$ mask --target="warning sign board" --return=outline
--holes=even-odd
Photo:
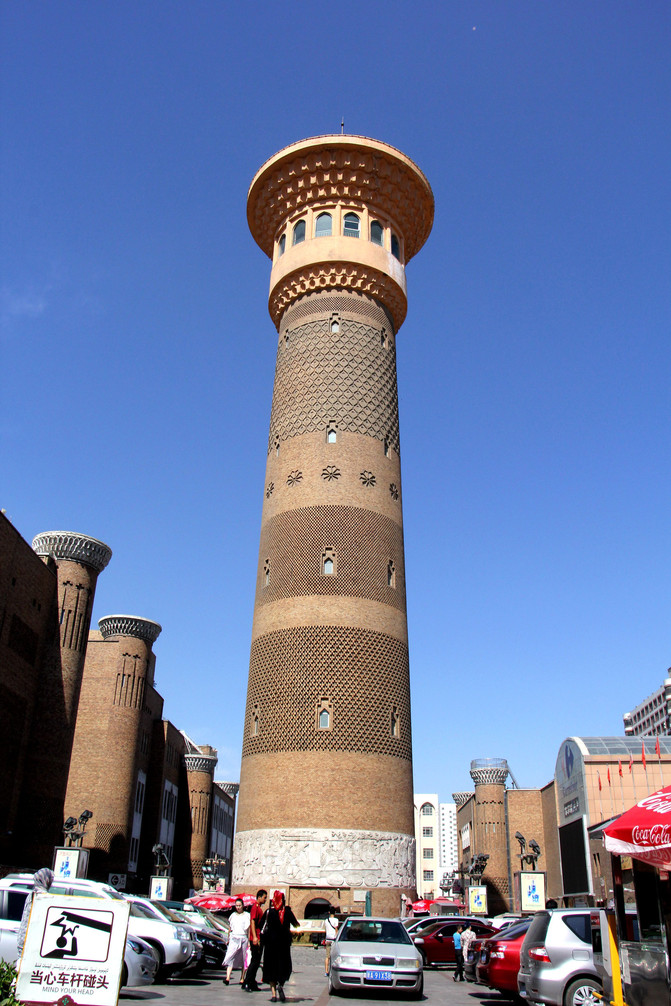
[[[33,902],[23,955],[20,962],[16,996],[24,1004],[54,1004],[59,1001],[90,1004],[94,1006],[117,1006],[130,906],[128,902],[108,899],[59,896],[39,894]]]

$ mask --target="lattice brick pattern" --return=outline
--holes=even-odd
[[[243,749],[243,755],[276,751],[340,750],[388,755],[411,759],[408,652],[405,643],[386,635],[365,629],[339,626],[302,626],[269,633],[254,640],[252,644]],[[332,729],[317,729],[316,704],[323,697],[328,697],[332,705]],[[400,718],[398,736],[392,736],[391,717],[394,706]],[[254,734],[254,713],[259,715],[258,733]]]
[[[331,320],[327,317],[287,330],[282,329],[278,348],[268,450],[273,450],[277,441],[309,432],[325,430],[328,423],[335,423],[338,429],[367,435],[388,443],[399,453],[399,428],[395,346],[391,343],[386,349],[382,344],[382,329],[346,318],[340,318],[337,332],[331,332]]]
[[[256,603],[261,605],[286,597],[321,595],[336,595],[372,599],[405,611],[404,551],[402,526],[376,511],[347,506],[314,506],[281,512],[267,522],[262,529]],[[322,558],[325,549],[332,549],[336,554],[335,575],[323,575]],[[395,587],[388,586],[388,564],[391,559],[395,569]],[[266,587],[265,560],[270,560],[268,585]]]

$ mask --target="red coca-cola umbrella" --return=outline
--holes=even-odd
[[[627,855],[642,860],[662,869],[671,870],[671,785],[645,798],[605,828],[603,832],[603,841],[607,850],[618,855]]]
[[[425,912],[429,912],[431,904],[434,904],[433,900],[421,899],[411,904],[411,906],[413,913]]]
[[[204,892],[186,900],[191,904],[214,911],[227,911],[233,909],[238,898],[242,898],[243,904],[246,908],[254,904],[256,900],[254,896],[249,894],[244,894],[232,896],[217,892]]]

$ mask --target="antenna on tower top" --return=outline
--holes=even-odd
[[[344,134],[344,117],[343,115],[341,122],[341,134]]]

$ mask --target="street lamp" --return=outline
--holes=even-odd
[[[523,872],[525,862],[531,865],[532,870],[536,871],[536,863],[538,859],[542,854],[541,849],[535,839],[531,839],[528,844],[531,851],[525,852],[527,844],[525,837],[517,830],[515,837],[520,845],[520,851],[519,855],[520,861],[520,868]]]
[[[63,825],[64,840],[66,847],[81,847],[87,824],[89,820],[93,817],[93,813],[89,810],[84,810],[80,815],[78,819],[72,816],[68,817],[65,821]]]

